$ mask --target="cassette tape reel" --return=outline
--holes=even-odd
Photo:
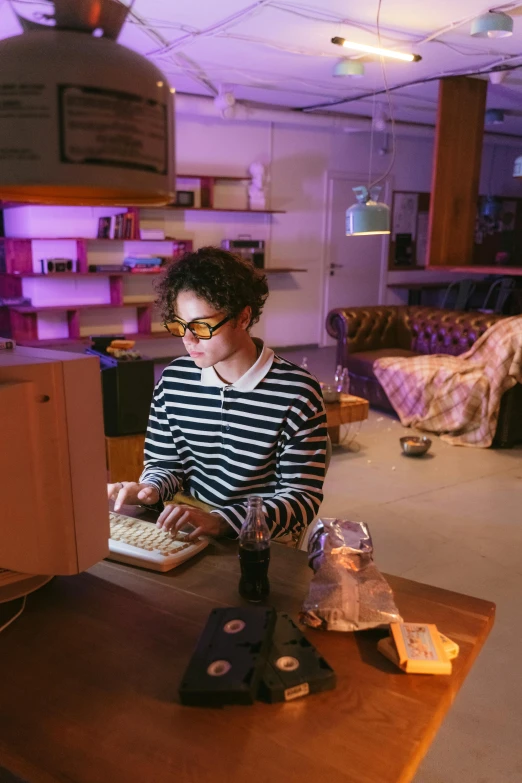
[[[254,704],[272,638],[272,633],[276,620],[276,614],[273,609],[257,607],[238,607],[212,610],[196,648],[183,677],[179,690],[181,704],[193,706],[222,706],[232,704]]]
[[[259,698],[270,703],[288,701],[317,692],[333,689],[336,684],[336,675],[332,668],[300,631],[287,614],[279,612],[272,638],[272,644],[258,694]]]

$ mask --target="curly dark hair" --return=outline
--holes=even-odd
[[[172,262],[157,287],[159,304],[163,318],[167,321],[171,320],[175,314],[175,305],[178,294],[182,291],[191,291],[208,302],[218,310],[233,318],[237,317],[246,306],[250,306],[252,311],[249,328],[258,321],[263,307],[268,295],[266,276],[249,262],[228,251],[208,245],[194,252],[186,253],[178,260]]]

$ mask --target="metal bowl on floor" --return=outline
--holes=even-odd
[[[403,453],[408,456],[421,456],[427,453],[431,446],[432,440],[425,436],[420,437],[414,436],[407,436],[400,438],[400,441]]]

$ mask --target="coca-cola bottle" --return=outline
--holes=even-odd
[[[268,596],[270,591],[268,576],[268,571],[270,559],[270,534],[262,507],[263,501],[260,497],[253,496],[248,499],[247,515],[240,532],[239,541],[239,557],[241,572],[241,576],[239,584],[239,593],[245,599],[251,602],[260,602]]]

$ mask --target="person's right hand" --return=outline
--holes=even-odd
[[[155,505],[160,499],[159,493],[156,488],[146,483],[126,482],[118,482],[113,484],[108,484],[108,500],[114,500],[114,511],[118,512],[123,504],[132,505]]]

